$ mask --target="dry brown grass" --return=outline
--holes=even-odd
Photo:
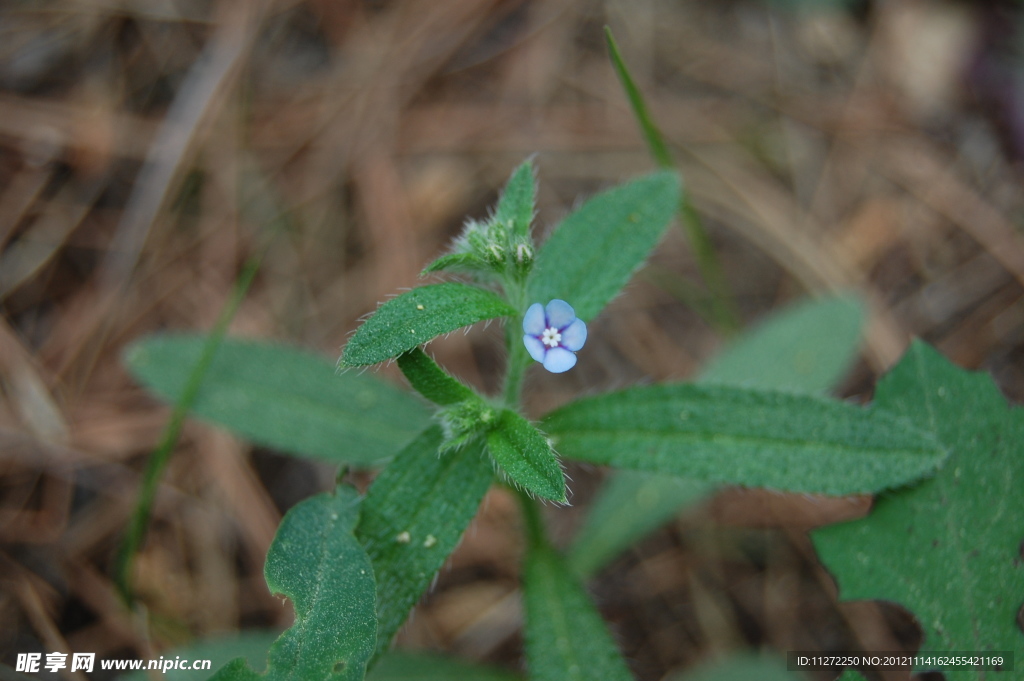
[[[153,522],[137,567],[140,608],[126,611],[109,580],[111,557],[133,503],[144,458],[152,450],[169,412],[132,383],[119,361],[126,344],[158,329],[209,329],[247,257],[268,249],[258,278],[231,326],[232,334],[287,340],[335,356],[357,320],[387,295],[416,283],[419,268],[442,250],[466,216],[482,216],[513,166],[537,152],[540,227],[553,224],[580,196],[652,167],[604,52],[600,28],[609,23],[677,156],[697,208],[705,217],[747,322],[803,295],[853,288],[871,303],[864,357],[845,392],[862,396],[915,335],[925,338],[961,366],[990,369],[1009,395],[1024,397],[1024,251],[1020,168],[1004,150],[990,111],[971,105],[961,78],[981,22],[977,9],[947,3],[879,2],[869,14],[770,11],[758,3],[483,0],[124,2],[53,0],[0,6],[0,660],[28,650],[95,651],[101,656],[148,657],[179,643],[242,627],[287,625],[289,614],[261,582],[262,560],[283,510],[330,482],[332,471],[253,449],[219,430],[189,422],[158,495]],[[640,678],[652,679],[731,647],[818,644],[807,632],[847,626],[828,599],[828,579],[814,569],[799,531],[709,531],[708,520],[745,525],[755,516],[785,527],[815,523],[818,501],[735,493],[642,545],[599,580],[595,588]],[[403,642],[515,665],[519,625],[514,505],[496,491],[434,592],[402,635]],[[595,323],[585,361],[565,378],[531,377],[529,409],[538,414],[582,391],[689,376],[722,342],[695,314],[649,280],[639,280]],[[437,359],[483,389],[494,390],[500,360],[493,329],[436,343]],[[658,265],[688,279],[697,272],[679,232],[673,232],[656,255]],[[863,637],[885,634],[870,610],[849,616]],[[584,504],[597,472],[578,471],[577,501]],[[578,518],[570,511],[552,521],[565,533]]]

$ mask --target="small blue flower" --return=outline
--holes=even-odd
[[[585,323],[577,318],[572,307],[563,300],[553,299],[545,306],[535,302],[527,311],[523,321],[524,336],[523,341],[532,358],[542,363],[547,370],[553,373],[560,373],[570,370],[576,363],[577,359],[575,353],[582,348],[587,338],[587,328]]]

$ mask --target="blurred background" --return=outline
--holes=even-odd
[[[94,651],[101,657],[144,658],[217,633],[289,625],[289,607],[267,593],[261,564],[281,515],[296,502],[331,485],[335,470],[251,446],[216,428],[189,421],[161,485],[148,536],[136,566],[137,608],[125,610],[110,579],[112,558],[134,503],[142,469],[170,413],[132,381],[120,362],[125,346],[153,331],[211,329],[247,261],[262,257],[258,273],[230,327],[231,335],[284,340],[335,358],[360,317],[417,279],[418,270],[444,250],[467,217],[484,217],[513,168],[533,153],[540,180],[537,232],[541,236],[585,196],[654,167],[607,56],[602,30],[608,24],[675,155],[692,199],[718,251],[745,325],[792,301],[834,291],[857,291],[871,310],[861,359],[838,394],[863,401],[914,336],[926,339],[962,367],[987,370],[1011,399],[1024,399],[1024,191],[1024,16],[1018,2],[725,0],[718,2],[634,0],[219,0],[7,0],[0,8],[0,661],[12,665],[17,652]],[[591,586],[638,679],[657,679],[728,650],[767,647],[782,651],[840,644],[852,633],[890,650],[915,646],[916,624],[897,606],[836,604],[831,579],[816,564],[802,531],[826,518],[866,512],[868,499],[837,500],[729,490],[616,560]],[[647,268],[595,322],[577,370],[560,377],[529,375],[526,408],[535,417],[579,394],[644,382],[687,379],[725,340],[683,301],[699,270],[677,225]],[[517,516],[514,501],[497,490],[400,639],[402,646],[444,651],[520,670]],[[438,361],[482,390],[496,391],[503,359],[497,324],[431,344]],[[576,467],[573,508],[550,513],[556,537],[569,538],[603,472]],[[400,382],[392,367],[378,374]]]

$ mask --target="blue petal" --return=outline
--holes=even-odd
[[[540,336],[545,329],[545,316],[543,306],[539,303],[535,303],[528,308],[523,320],[523,329],[525,333],[535,336]]]
[[[553,299],[547,305],[545,309],[547,322],[549,326],[554,327],[560,330],[563,329],[573,322],[576,318],[573,308],[563,300]]]
[[[543,362],[547,350],[542,342],[534,336],[528,334],[523,336],[523,342],[532,358],[536,361]]]
[[[562,373],[572,368],[576,364],[577,359],[575,354],[561,347],[557,347],[552,349],[548,350],[543,362],[545,369],[552,373]]]
[[[577,319],[561,332],[561,338],[560,345],[566,349],[575,352],[582,348],[587,338],[587,328],[585,323],[581,319]]]

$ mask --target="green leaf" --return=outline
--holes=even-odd
[[[424,432],[396,457],[372,484],[363,503],[362,516],[357,535],[372,559],[377,581],[378,655],[385,649],[448,556],[455,548],[493,480],[493,467],[479,440],[439,457],[438,450],[443,438],[440,427],[434,426]]]
[[[1024,523],[1024,409],[1010,408],[988,375],[960,370],[924,343],[915,342],[897,366],[877,384],[875,403],[934,435],[952,453],[942,469],[930,480],[880,496],[867,518],[818,530],[811,535],[823,562],[835,576],[843,599],[883,599],[900,603],[913,612],[925,631],[921,650],[930,652],[1024,650],[1024,636],[1016,623],[1024,595],[1024,570],[1021,553]],[[946,668],[948,681],[1004,678],[1000,673]]]
[[[470,663],[456,658],[440,655],[394,651],[383,655],[367,676],[368,681],[521,681],[519,677],[506,671],[493,667]]]
[[[461,252],[451,253],[439,257],[422,270],[421,276],[444,270],[456,270],[473,271],[487,268],[487,264],[471,253]]]
[[[637,470],[665,473],[710,481],[802,492],[833,494],[869,493],[912,482],[932,473],[944,459],[946,453],[929,437],[887,413],[815,397],[728,387],[677,384],[642,387],[578,401],[551,413],[543,422],[561,456]]]
[[[788,671],[784,661],[768,657],[746,654],[740,654],[702,666],[697,669],[675,677],[676,681],[749,681],[755,679],[759,681],[801,681],[807,678],[803,674]]]
[[[400,355],[398,359],[398,364],[403,373],[414,389],[429,400],[439,405],[449,405],[477,397],[475,392],[448,374],[442,369],[424,352],[417,347]]]
[[[438,336],[484,320],[517,314],[516,310],[495,294],[477,287],[456,283],[443,283],[416,288],[386,302],[356,332],[345,347],[340,364],[347,367],[371,365],[393,358]]]
[[[531,681],[629,681],[633,678],[599,614],[581,586],[567,569],[561,558],[550,546],[533,541],[528,551],[524,568],[523,583],[526,613],[525,646]]]
[[[824,393],[836,385],[845,375],[852,364],[859,346],[865,315],[863,304],[855,296],[842,296],[803,302],[769,318],[766,322],[737,339],[703,369],[699,380],[704,383],[726,384],[771,390],[783,390],[805,393]]]
[[[628,547],[654,531],[686,506],[694,504],[707,497],[717,489],[718,485],[706,481],[673,476],[656,475],[637,471],[615,471],[599,492],[569,550],[567,559],[574,573],[582,578],[594,574]]]
[[[546,438],[532,425],[521,416],[510,410],[504,410],[500,416],[498,426],[487,434],[487,445],[488,451],[513,484],[532,494],[561,503],[567,502],[563,472]]]
[[[531,222],[534,216],[535,204],[536,182],[531,158],[524,162],[514,171],[505,187],[496,209],[493,219],[508,226],[512,235],[529,240]]]
[[[262,342],[225,339],[219,348],[192,406],[192,414],[222,426],[258,443],[288,453],[365,466],[391,456],[429,424],[429,412],[411,396],[371,376],[338,375],[329,360],[288,346]],[[202,351],[205,335],[158,335],[132,345],[126,353],[126,364],[136,379],[166,401],[175,403],[184,389],[189,374],[181,368],[194,365]]]
[[[545,303],[556,298],[564,300],[573,306],[578,318],[588,321],[595,317],[612,298],[618,294],[636,269],[640,267],[657,244],[670,221],[679,198],[680,186],[678,177],[674,172],[662,171],[633,181],[595,196],[564,220],[545,243],[538,254],[528,283],[529,301]]]
[[[739,384],[754,388],[780,389],[811,393],[823,392],[840,380],[855,357],[864,316],[862,306],[855,297],[837,297],[803,302],[773,315],[764,323],[741,336],[704,369],[699,382]],[[568,560],[576,574],[585,576],[594,573],[628,546],[644,537],[685,507],[695,503],[712,493],[718,486],[708,481],[661,476],[635,471],[616,471],[599,492],[570,550]]]
[[[317,495],[297,505],[286,514],[270,548],[264,572],[271,593],[287,596],[295,607],[295,624],[281,635],[269,649],[267,673],[259,675],[240,658],[222,668],[212,677],[220,681],[227,679],[253,679],[311,681],[326,679],[333,681],[362,681],[376,642],[375,591],[373,567],[368,556],[352,533],[359,518],[359,497],[350,487],[338,487],[334,493]]]

